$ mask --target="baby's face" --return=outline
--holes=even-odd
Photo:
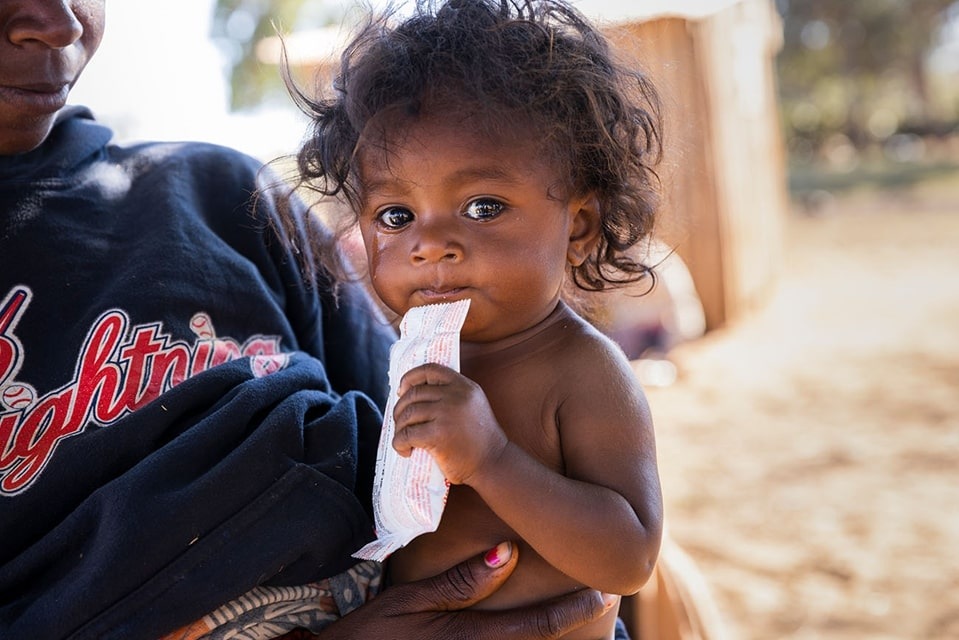
[[[370,145],[360,149],[360,185],[362,200],[359,222],[369,262],[372,285],[384,304],[401,316],[411,307],[470,298],[472,302],[462,336],[465,341],[487,342],[524,330],[543,320],[557,305],[566,275],[572,235],[580,228],[580,205],[560,199],[564,192],[554,172],[536,157],[533,143],[521,141],[497,141],[472,134],[468,127],[446,119],[420,119],[387,138],[384,145]]]

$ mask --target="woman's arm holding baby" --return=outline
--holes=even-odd
[[[616,601],[596,591],[585,589],[544,602],[514,609],[497,611],[477,611],[468,609],[499,588],[516,567],[517,555],[515,545],[503,543],[485,555],[471,558],[436,576],[415,582],[391,586],[376,597],[323,630],[316,638],[320,640],[350,640],[358,638],[383,638],[427,640],[455,638],[461,640],[546,640],[558,638],[604,615]]]

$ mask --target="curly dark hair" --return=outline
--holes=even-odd
[[[291,83],[293,98],[311,120],[309,135],[296,156],[301,185],[344,202],[356,212],[361,196],[357,173],[357,147],[371,138],[378,126],[397,126],[396,118],[428,117],[430,109],[459,105],[481,114],[480,124],[488,133],[501,135],[504,126],[542,144],[540,150],[565,183],[566,196],[594,193],[600,205],[602,233],[597,247],[583,264],[573,269],[572,280],[581,290],[596,291],[654,276],[650,267],[631,257],[630,249],[653,232],[660,185],[654,169],[662,153],[659,101],[655,89],[643,73],[616,63],[604,36],[577,10],[562,0],[417,0],[412,14],[399,18],[395,8],[371,14],[342,54],[332,90],[313,98]]]

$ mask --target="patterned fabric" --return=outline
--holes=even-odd
[[[345,572],[319,582],[293,587],[258,587],[237,599],[222,606],[194,623],[165,636],[160,640],[271,640],[282,637],[294,637],[286,634],[301,633],[305,637],[318,632],[334,621],[365,603],[380,590],[382,579],[381,564],[373,562],[361,562]]]

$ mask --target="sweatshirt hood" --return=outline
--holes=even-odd
[[[58,113],[54,126],[46,140],[37,148],[26,153],[10,156],[0,156],[0,188],[7,186],[22,187],[26,183],[44,182],[72,175],[78,167],[99,156],[113,135],[109,128],[96,122],[92,113],[88,108],[80,106],[67,106]]]

